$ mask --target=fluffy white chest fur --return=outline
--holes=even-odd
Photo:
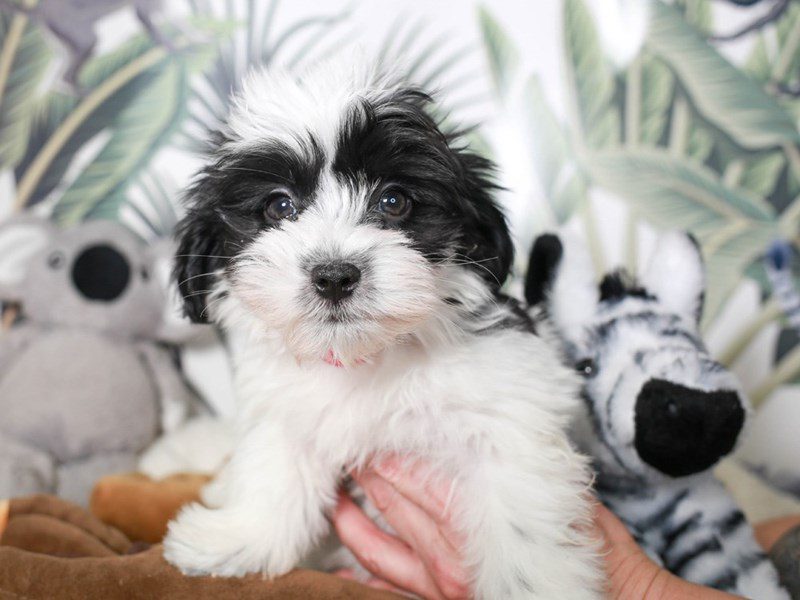
[[[452,512],[468,539],[468,562],[476,568],[475,591],[480,598],[595,598],[598,587],[593,546],[586,534],[574,526],[586,517],[586,474],[584,460],[569,447],[563,432],[577,407],[576,376],[558,362],[545,338],[513,329],[499,329],[481,334],[464,335],[458,345],[444,343],[426,348],[415,342],[397,345],[366,363],[344,369],[321,361],[298,363],[278,339],[248,333],[235,337],[240,439],[232,461],[204,496],[211,508],[192,506],[171,525],[165,548],[167,558],[188,572],[239,575],[254,571],[278,576],[295,566],[329,529],[325,514],[334,504],[337,488],[346,469],[356,468],[384,451],[421,456],[454,481]]]

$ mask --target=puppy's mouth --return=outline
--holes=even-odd
[[[338,309],[327,312],[329,313],[322,319],[325,323],[337,325],[338,324],[352,324],[361,319],[351,314],[345,310]]]
[[[346,365],[340,358],[339,359],[332,349],[329,349],[322,358],[323,362],[337,368],[343,368],[347,366],[351,367],[355,367],[370,363],[370,358],[355,358],[350,365]]]
[[[329,351],[346,367],[357,366],[359,359],[371,363],[371,359],[394,345],[407,342],[429,317],[433,311],[425,308],[435,304],[422,293],[412,297],[407,294],[392,302],[384,296],[375,293],[366,285],[345,297],[332,299],[326,298],[306,287],[292,294],[289,285],[280,285],[280,281],[271,286],[262,285],[263,278],[250,278],[240,277],[235,280],[233,288],[255,316],[267,329],[279,333],[290,353],[300,362],[322,362]]]

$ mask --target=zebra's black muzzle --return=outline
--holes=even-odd
[[[672,477],[686,476],[706,470],[733,449],[744,422],[745,413],[741,399],[736,392],[725,390],[709,392],[690,388],[661,379],[651,379],[643,386],[637,398],[635,409],[635,448],[642,460],[658,470]]]

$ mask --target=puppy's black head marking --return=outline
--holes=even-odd
[[[428,111],[431,97],[416,88],[404,88],[375,100],[363,100],[353,107],[339,136],[332,166],[336,177],[356,183],[365,179],[378,189],[387,184],[399,185],[411,198],[414,206],[407,218],[390,226],[402,229],[411,239],[417,249],[431,260],[440,260],[453,255],[461,262],[467,262],[494,287],[499,287],[507,276],[513,256],[513,248],[505,218],[491,196],[497,187],[493,181],[493,164],[459,145],[460,133],[444,134]]]
[[[444,134],[427,110],[431,98],[415,88],[405,88],[374,97],[366,96],[354,104],[344,120],[330,157],[313,133],[299,130],[290,144],[271,139],[242,149],[220,135],[215,161],[203,170],[188,193],[188,211],[177,230],[179,245],[175,273],[185,305],[185,311],[194,321],[206,321],[207,297],[216,281],[215,272],[222,270],[265,229],[282,226],[280,220],[265,218],[265,203],[277,193],[289,195],[296,218],[315,200],[323,171],[330,169],[334,176],[354,189],[373,189],[368,221],[404,231],[414,248],[432,261],[452,258],[479,273],[496,291],[507,277],[513,256],[513,247],[503,213],[494,202],[493,164],[459,145],[460,134]],[[389,188],[409,199],[409,210],[396,219],[376,209],[381,197]]]
[[[266,143],[260,147],[240,152],[225,151],[223,136],[219,138],[220,148],[216,161],[203,170],[187,193],[189,209],[177,228],[178,249],[174,274],[184,301],[184,312],[195,322],[207,322],[206,305],[208,296],[215,281],[215,272],[221,269],[263,230],[277,225],[264,218],[265,203],[276,189],[287,190],[293,197],[300,212],[316,191],[325,159],[320,145],[310,133],[300,148],[292,148],[276,143]]]

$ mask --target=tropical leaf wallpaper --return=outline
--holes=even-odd
[[[671,5],[655,1],[644,5],[648,24],[640,48],[623,69],[614,68],[604,49],[595,16],[584,0],[563,0],[563,53],[568,106],[565,120],[555,117],[535,73],[527,74],[518,90],[526,115],[533,162],[550,211],[541,217],[543,227],[564,224],[578,213],[584,221],[587,236],[594,241],[598,270],[605,267],[588,193],[593,186],[609,191],[629,205],[627,234],[634,238],[639,220],[660,229],[677,228],[691,231],[700,241],[708,266],[709,284],[704,325],[709,328],[744,277],[759,283],[765,302],[762,311],[721,354],[725,363],[733,364],[762,326],[796,310],[788,298],[781,307],[771,300],[773,286],[765,275],[765,258],[771,245],[782,241],[789,250],[787,269],[797,271],[800,242],[800,134],[797,123],[800,106],[800,4],[788,3],[771,21],[733,37],[753,37],[756,41],[743,67],[733,66],[717,48],[727,41],[712,36],[711,1],[679,0]],[[502,99],[509,94],[509,71],[513,69],[516,51],[488,8],[479,14],[497,94]],[[784,334],[776,354],[778,373],[754,391],[754,400],[759,403],[777,386],[800,376],[795,335]],[[636,254],[636,239],[628,241],[627,253]]]
[[[779,416],[764,421],[761,445],[775,419],[800,419],[800,346],[800,3],[787,0],[568,0],[457,2],[281,2],[277,0],[178,0],[162,3],[161,15],[150,10],[157,3],[128,0],[2,0],[0,14],[0,217],[31,210],[66,226],[88,219],[116,219],[148,238],[168,236],[180,213],[180,195],[247,70],[276,63],[293,70],[359,42],[386,63],[404,61],[411,80],[439,90],[441,119],[484,123],[471,135],[475,144],[498,162],[519,251],[518,274],[524,271],[526,250],[536,232],[561,227],[576,229],[589,240],[598,273],[616,264],[638,267],[657,229],[689,229],[699,240],[708,265],[709,287],[704,325],[715,353],[738,371],[756,404],[770,404]],[[789,401],[764,403],[777,392],[789,391]]]

